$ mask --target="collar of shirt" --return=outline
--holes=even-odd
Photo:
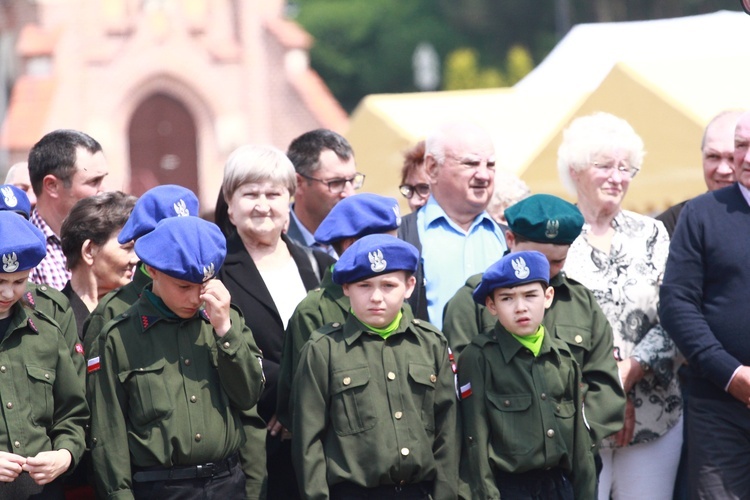
[[[737,184],[738,184],[740,191],[746,202],[750,205],[750,190],[747,188],[742,184],[738,182]]]
[[[313,234],[299,221],[294,211],[294,203],[290,207],[290,215],[301,235],[307,247],[325,252],[335,258],[339,258],[333,249],[332,245],[323,244],[316,241]]]
[[[181,318],[168,309],[161,298],[154,294],[151,290],[153,284],[149,284],[144,289],[137,303],[137,312],[143,333],[160,321],[178,322],[191,320],[199,317],[208,323],[209,321],[204,309],[201,309],[197,315],[191,318]]]
[[[465,235],[471,233],[478,225],[483,224],[489,225],[491,229],[499,228],[496,223],[486,211],[484,211],[476,216],[468,230],[464,231],[461,227],[452,220],[450,218],[436,200],[431,195],[423,208],[417,213],[418,223],[421,219],[422,224],[417,224],[425,229],[435,225],[446,224],[458,233]]]
[[[510,364],[512,360],[518,353],[527,348],[517,340],[498,322],[497,322],[491,336],[496,341],[500,348],[501,353],[506,363]],[[542,343],[537,359],[546,353],[553,352],[558,355],[558,348],[550,338],[550,335],[544,334]]]
[[[48,241],[51,239],[57,242],[61,242],[59,236],[55,234],[51,228],[41,216],[38,212],[36,208],[34,208],[31,214],[30,220],[36,227],[42,231]]]
[[[351,345],[359,339],[362,335],[368,333],[380,340],[384,340],[381,336],[376,333],[371,331],[368,327],[358,320],[353,314],[349,314],[344,325],[344,339],[347,345]],[[409,308],[401,308],[402,317],[399,326],[388,336],[390,338],[402,333],[409,331],[413,323],[413,316]]]

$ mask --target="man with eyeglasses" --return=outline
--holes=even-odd
[[[290,238],[301,246],[322,250],[334,257],[338,256],[331,245],[323,245],[315,241],[314,234],[320,224],[334,206],[343,199],[351,195],[363,186],[365,175],[357,172],[352,148],[346,139],[335,132],[325,129],[318,129],[306,133],[293,140],[288,149],[287,155],[293,164],[297,173],[297,190],[294,197],[287,234]]]
[[[399,237],[415,245],[421,252],[420,265],[417,272],[417,286],[409,301],[416,317],[427,320],[441,329],[444,306],[469,277],[483,271],[502,256],[507,248],[502,229],[485,210],[493,193],[495,169],[495,151],[493,141],[487,132],[475,124],[467,122],[453,122],[442,126],[426,138],[425,169],[430,180],[431,195],[424,206],[417,211],[404,217],[399,232]]]

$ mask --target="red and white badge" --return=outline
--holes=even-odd
[[[96,357],[92,358],[87,361],[87,373],[91,373],[96,371],[100,369],[101,368],[100,361],[100,357]]]

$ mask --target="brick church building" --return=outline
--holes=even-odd
[[[349,118],[317,74],[308,65],[308,50],[313,40],[301,27],[284,17],[285,0],[44,0],[28,1],[0,0],[0,68],[0,118],[4,117],[0,134],[0,175],[14,162],[25,160],[32,145],[47,132],[61,127],[85,131],[101,143],[110,165],[109,187],[138,195],[157,184],[178,183],[194,190],[207,210],[212,208],[221,184],[224,160],[233,149],[247,143],[268,143],[285,150],[291,139],[308,130],[323,127],[345,133]]]

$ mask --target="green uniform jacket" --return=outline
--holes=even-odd
[[[364,487],[406,484],[434,481],[433,499],[455,499],[458,476],[457,409],[452,367],[449,358],[447,342],[441,333],[430,324],[414,319],[409,308],[404,308],[400,326],[386,339],[368,331],[353,315],[343,325],[334,323],[316,331],[303,348],[292,391],[293,406],[305,409],[293,415],[293,462],[305,499],[329,499],[329,487],[345,481]]]
[[[56,322],[68,348],[75,368],[82,382],[85,378],[85,363],[84,351],[77,332],[77,326],[72,308],[67,297],[61,292],[47,285],[39,285],[29,282],[25,296],[26,301],[33,309],[42,313]]]
[[[597,444],[606,437],[619,431],[624,423],[625,397],[613,352],[613,336],[611,326],[592,293],[583,285],[567,277],[562,272],[550,280],[555,292],[553,304],[545,313],[543,323],[548,332],[552,332],[553,336],[564,341],[580,366],[584,385],[585,414],[593,442]],[[469,277],[466,283],[448,303],[445,310],[443,330],[456,356],[481,332],[491,331],[498,321],[486,308],[475,303],[471,294],[481,280],[482,274]]]
[[[517,473],[559,467],[568,472],[577,499],[594,499],[596,489],[596,472],[588,433],[581,410],[580,369],[564,343],[546,334],[537,358],[498,324],[494,331],[475,337],[458,360],[458,376],[462,399],[460,405],[465,454],[468,458],[472,493],[474,499],[499,499],[500,495],[496,485],[495,472]]]
[[[290,407],[291,389],[294,374],[299,362],[301,350],[314,331],[329,323],[344,323],[349,314],[350,304],[349,299],[344,294],[341,286],[333,282],[330,268],[325,271],[320,287],[310,291],[307,295],[298,305],[288,323],[284,341],[278,380],[277,418],[285,428],[292,429],[292,408]]]
[[[83,326],[84,336],[84,347],[87,359],[91,359],[98,356],[98,338],[101,331],[108,322],[123,313],[138,301],[143,289],[151,283],[151,279],[144,271],[143,264],[139,263],[132,282],[112,291],[100,300],[96,308],[89,316]],[[265,454],[257,451],[264,448],[267,431],[266,424],[257,413],[257,407],[243,413],[243,422],[247,438],[240,450],[240,457],[243,471],[246,477],[246,500],[265,500],[266,464]],[[87,392],[91,392],[93,388],[90,381],[87,381]]]
[[[89,410],[85,399],[83,381],[76,373],[69,350],[56,322],[50,320],[47,316],[23,307],[18,303],[12,307],[12,319],[5,337],[0,344],[0,396],[2,403],[3,432],[0,432],[0,450],[26,457],[36,456],[39,452],[66,449],[71,453],[72,459],[68,472],[72,472],[79,461],[85,449],[84,427],[89,417]]]
[[[92,457],[98,492],[102,498],[132,498],[131,465],[139,467],[192,465],[219,461],[236,452],[245,438],[239,412],[253,408],[263,388],[261,355],[239,311],[233,308],[231,312],[232,327],[224,337],[218,338],[204,313],[186,320],[166,317],[144,295],[130,309],[109,323],[99,338],[100,369],[92,372],[91,359],[89,367],[93,390],[89,395],[92,412]]]

